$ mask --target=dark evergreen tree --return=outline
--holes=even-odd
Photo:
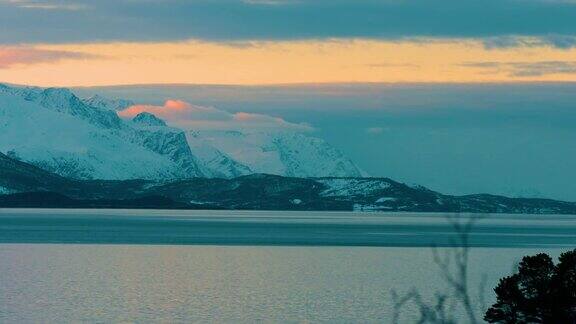
[[[484,319],[491,323],[501,323],[505,324],[520,323],[542,323],[547,324],[568,323],[576,323],[576,249],[565,253],[560,256],[558,265],[554,265],[552,258],[544,253],[533,256],[524,257],[518,268],[518,273],[501,279],[495,290],[497,301],[486,313]]]

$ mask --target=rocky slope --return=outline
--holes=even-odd
[[[74,181],[67,179],[34,166],[14,159],[0,153],[0,194],[5,194],[21,192],[42,191],[56,191],[62,188],[69,188],[74,186]]]
[[[132,100],[118,99],[112,99],[97,95],[95,95],[88,98],[82,99],[82,102],[89,106],[98,108],[103,109],[108,109],[114,111],[120,111],[135,104]]]

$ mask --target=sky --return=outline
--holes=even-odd
[[[569,0],[401,0],[99,0],[0,0],[0,81],[44,86],[93,86],[97,85],[167,83],[218,84],[261,84],[359,82],[507,82],[530,81],[576,81],[576,1]]]
[[[576,136],[576,0],[155,0],[0,0],[0,82],[50,87],[55,86],[73,87],[82,96],[97,93],[136,100],[139,109],[161,114],[168,108],[177,111],[180,126],[203,127],[193,120],[199,113],[240,126],[269,128],[278,127],[306,132],[326,139],[374,176],[387,176],[405,182],[422,184],[436,190],[457,194],[482,192],[576,200],[576,183],[571,176],[576,156],[573,140]]]

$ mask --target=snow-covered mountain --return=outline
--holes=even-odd
[[[339,151],[321,139],[295,132],[284,131],[191,131],[188,134],[188,141],[192,147],[197,147],[202,145],[214,148],[228,157],[250,168],[251,172],[281,175],[293,177],[323,177],[327,176],[342,177],[359,177],[366,174]],[[198,160],[205,161],[209,159],[203,152],[197,151]]]
[[[37,166],[64,176],[82,179],[129,179],[133,178],[160,179],[186,178],[201,175],[198,165],[188,164],[186,170],[181,166],[187,162],[186,149],[191,157],[184,134],[167,136],[163,133],[151,132],[133,127],[119,118],[115,112],[86,105],[67,89],[44,89],[28,87],[20,88],[0,86],[0,151]]]
[[[0,84],[0,152],[63,176],[79,179],[179,179],[197,177],[219,177],[228,178],[255,173],[265,173],[297,177],[341,176],[357,177],[362,175],[362,171],[341,153],[320,139],[293,132],[276,132],[184,131],[167,125],[164,121],[149,113],[141,113],[129,121],[118,117],[117,112],[133,104],[126,100],[113,100],[98,96],[82,100],[69,90],[60,88],[14,87]]]

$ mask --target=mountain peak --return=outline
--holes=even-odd
[[[117,111],[123,110],[136,104],[133,101],[124,99],[113,99],[101,96],[101,95],[96,94],[88,98],[82,100],[84,103],[90,106],[102,109]]]
[[[146,126],[167,126],[165,122],[161,119],[150,113],[146,112],[142,112],[135,116],[132,120],[135,123],[139,125]]]
[[[58,97],[64,99],[70,100],[71,99],[76,98],[76,97],[72,92],[70,89],[64,88],[58,88],[54,87],[52,88],[47,88],[43,90],[43,93],[48,96]]]

